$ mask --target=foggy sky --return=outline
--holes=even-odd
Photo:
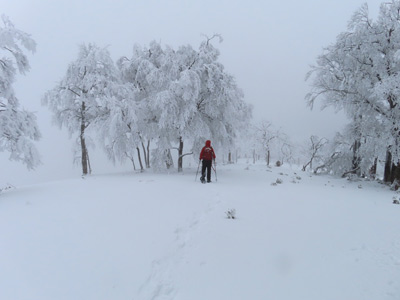
[[[30,177],[25,182],[48,178],[50,173],[57,172],[66,176],[80,174],[79,167],[72,168],[72,141],[65,132],[51,125],[51,116],[47,107],[41,106],[41,99],[45,92],[54,87],[65,73],[69,63],[76,59],[79,44],[92,42],[102,47],[107,46],[114,60],[124,56],[131,57],[133,44],[147,45],[154,40],[173,47],[189,44],[196,48],[206,35],[221,34],[224,40],[220,45],[216,40],[214,44],[221,52],[220,59],[227,71],[235,77],[240,88],[244,91],[246,101],[254,106],[254,120],[266,119],[276,127],[280,128],[296,141],[306,140],[312,133],[329,138],[346,124],[342,114],[335,114],[332,109],[321,112],[317,107],[312,111],[307,108],[304,98],[311,82],[304,82],[305,75],[324,47],[334,42],[337,35],[345,30],[351,15],[366,1],[352,0],[303,0],[269,1],[203,0],[199,1],[185,0],[158,1],[152,0],[99,0],[95,1],[73,0],[0,0],[0,13],[7,15],[17,28],[30,34],[37,43],[37,52],[29,57],[32,70],[24,76],[19,76],[14,87],[22,106],[37,113],[38,121],[43,136],[38,146],[44,164],[36,173],[28,172],[19,162],[7,163],[7,153],[0,154],[1,171],[8,169],[7,177],[0,171],[0,182],[12,180],[18,181],[25,176]],[[371,16],[375,18],[381,1],[367,1]]]

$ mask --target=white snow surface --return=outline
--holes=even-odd
[[[312,175],[287,166],[269,168],[261,164],[217,165],[218,181],[204,185],[195,180],[196,169],[186,169],[183,174],[128,173],[92,176],[25,186],[7,190],[0,194],[0,299],[7,300],[103,300],[177,299],[182,300],[306,299],[313,300],[400,299],[400,205],[393,204],[392,198],[399,195],[376,182],[365,181],[351,182],[345,179]],[[236,209],[236,219],[228,219],[226,211]],[[279,178],[282,184],[272,185]]]

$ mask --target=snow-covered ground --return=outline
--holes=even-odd
[[[0,299],[9,300],[109,300],[172,299],[187,300],[302,299],[313,300],[400,299],[400,205],[394,205],[392,198],[400,196],[379,183],[363,181],[355,182],[324,176],[312,176],[289,166],[267,168],[263,165],[242,164],[218,166],[218,182],[203,184],[194,181],[196,169],[186,169],[184,174],[129,173],[92,176],[20,187],[0,193]],[[236,219],[228,219],[226,211],[236,209]],[[272,185],[279,178],[282,184]]]

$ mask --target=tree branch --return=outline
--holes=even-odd
[[[177,158],[183,158],[184,156],[191,155],[194,153],[192,152],[183,154],[180,156]]]

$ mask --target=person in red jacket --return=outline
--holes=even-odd
[[[200,155],[200,160],[202,160],[202,175],[200,179],[202,183],[205,183],[206,173],[207,170],[207,182],[211,182],[211,173],[212,163],[213,159],[215,161],[216,156],[214,152],[214,150],[211,146],[211,141],[207,140],[204,147],[202,149]]]

